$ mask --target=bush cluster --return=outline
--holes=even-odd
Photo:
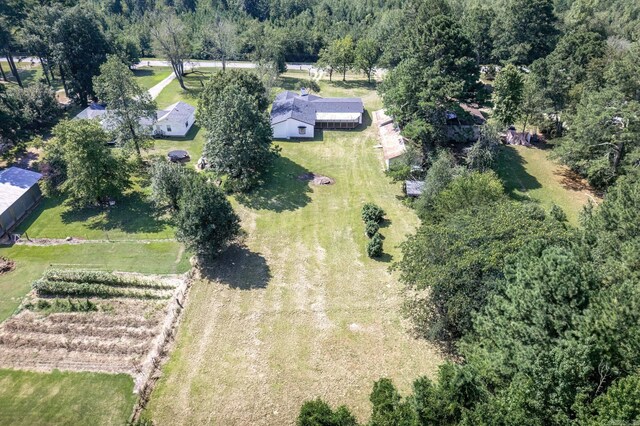
[[[43,275],[43,279],[50,281],[91,283],[94,284],[104,284],[110,286],[116,286],[137,287],[155,289],[173,289],[173,285],[159,281],[155,281],[142,277],[120,275],[109,272],[102,271],[82,270],[69,270],[49,269]]]
[[[361,216],[365,224],[365,233],[370,240],[367,244],[367,253],[370,258],[378,257],[382,255],[383,249],[382,237],[379,233],[380,224],[383,219],[385,214],[382,208],[372,203],[368,203],[363,206]]]
[[[27,309],[40,311],[53,312],[87,312],[98,311],[98,305],[90,300],[89,299],[83,300],[75,300],[70,298],[64,299],[59,299],[57,298],[52,300],[40,299],[34,304],[30,304],[26,306]]]
[[[32,286],[36,291],[39,296],[52,296],[83,297],[99,297],[103,298],[116,297],[130,297],[150,299],[160,299],[168,297],[163,294],[159,294],[152,291],[137,289],[132,289],[95,283],[56,281],[51,281],[43,278],[34,282]]]

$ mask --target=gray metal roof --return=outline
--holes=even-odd
[[[0,214],[4,213],[8,208],[12,206],[15,202],[41,179],[42,175],[39,173],[16,167],[11,167],[0,172]]]
[[[425,181],[406,180],[408,181],[405,181],[406,193],[409,196],[418,196],[422,194],[425,185]]]
[[[276,124],[292,118],[305,123],[315,125],[316,119],[316,113],[364,113],[364,108],[362,100],[358,98],[325,98],[315,95],[299,95],[289,91],[285,91],[278,94],[273,103],[271,113],[271,125]]]
[[[157,111],[157,117],[158,121],[162,121],[166,120],[172,122],[178,122],[185,121],[195,112],[196,108],[184,102],[180,101],[171,105],[164,110],[161,111]]]

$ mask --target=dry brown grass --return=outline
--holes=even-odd
[[[374,381],[382,377],[391,377],[405,393],[420,374],[433,377],[443,359],[433,346],[408,336],[400,315],[400,283],[388,270],[389,262],[400,255],[397,246],[418,223],[414,213],[396,198],[401,193],[399,185],[392,185],[384,175],[381,154],[376,148],[376,129],[370,127],[361,131],[325,132],[321,141],[281,143],[283,159],[276,165],[277,173],[265,187],[234,203],[248,234],[244,246],[231,249],[203,271],[202,278],[194,283],[171,357],[153,394],[146,415],[160,425],[220,424],[225,425],[293,425],[304,400],[320,397],[335,405],[346,403],[364,421],[370,412],[369,395]],[[385,209],[389,221],[383,229],[385,256],[380,260],[368,259],[365,252],[366,239],[359,211],[365,202],[374,202]],[[379,109],[379,99],[363,83],[323,87],[322,95],[363,96],[368,110]],[[311,172],[335,178],[335,185],[312,186],[296,177]]]

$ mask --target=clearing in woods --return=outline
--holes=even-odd
[[[367,112],[364,126],[355,131],[326,131],[314,141],[277,143],[283,149],[267,184],[248,195],[232,200],[248,234],[243,247],[232,248],[208,268],[202,279],[194,283],[171,358],[144,414],[158,425],[220,424],[293,425],[303,401],[320,396],[332,404],[347,403],[362,421],[369,414],[369,396],[374,380],[390,376],[404,393],[418,375],[433,376],[443,359],[430,344],[408,337],[400,316],[399,282],[387,269],[400,253],[397,247],[419,222],[414,213],[397,199],[401,185],[391,183],[384,175],[381,154],[375,147],[377,131],[369,114],[382,106],[374,89],[352,76],[348,82],[321,82],[321,96],[362,96]],[[374,261],[365,255],[366,238],[359,211],[365,202],[375,202],[385,209],[388,220],[383,228],[385,257]],[[316,186],[298,177],[311,172],[335,179],[334,185]],[[282,79],[282,87],[293,90],[297,81],[307,78],[305,73],[287,73]]]

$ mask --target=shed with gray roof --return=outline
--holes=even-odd
[[[303,89],[300,94],[287,91],[279,93],[276,97],[272,106],[271,115],[271,121],[274,137],[283,139],[298,138],[314,138],[315,128],[326,129],[352,129],[361,125],[364,108],[362,100],[358,98],[325,98],[315,95],[309,94]]]
[[[16,167],[11,167],[4,170],[0,171],[0,238],[7,236],[12,229],[19,224],[39,201],[42,197],[38,182],[43,176],[39,173]]]

